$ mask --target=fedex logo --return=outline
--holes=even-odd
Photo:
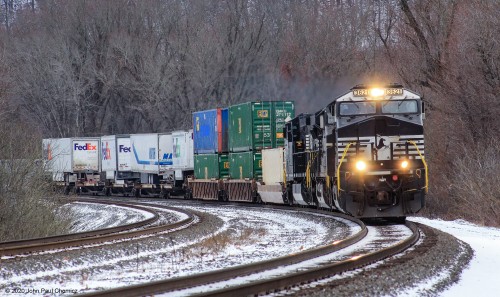
[[[97,150],[97,146],[90,143],[86,143],[82,145],[78,144],[79,143],[74,143],[74,150],[85,150],[83,151]]]
[[[131,147],[128,147],[124,145],[119,145],[119,152],[122,153],[130,153],[131,151]]]

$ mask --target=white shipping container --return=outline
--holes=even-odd
[[[131,159],[131,170],[135,172],[145,173],[158,174],[159,170],[158,153],[158,133],[153,133],[151,134],[138,134],[130,135],[130,139],[132,150],[133,155]]]
[[[172,170],[173,161],[172,159],[173,147],[173,143],[172,134],[160,134],[158,138],[159,138],[158,143],[159,141],[159,162],[160,172],[163,173],[169,170]]]
[[[61,138],[59,139],[43,139],[42,143],[43,149],[43,157],[45,161],[45,167],[47,171],[52,173],[52,177],[54,181],[64,181],[64,172],[72,172],[71,145],[71,138]]]
[[[73,172],[85,171],[89,171],[100,172],[100,160],[99,156],[100,146],[100,138],[72,138],[72,166]]]
[[[117,165],[116,142],[116,135],[110,135],[108,136],[102,136],[101,139],[102,152],[101,153],[101,167],[102,171],[106,171],[108,176],[109,171],[113,172],[117,170]]]
[[[131,164],[133,155],[132,153],[131,142],[130,137],[126,136],[128,137],[117,137],[116,142],[117,140],[117,147],[118,171],[123,172],[130,172],[132,169]]]
[[[262,150],[262,172],[263,182],[267,185],[275,185],[283,182],[284,166],[284,153],[283,148],[276,148],[274,149],[268,149]]]
[[[194,167],[194,162],[193,139],[193,131],[189,130],[188,132],[183,131],[177,132],[173,132],[172,135],[173,148],[172,157],[173,169],[188,169],[192,170]]]

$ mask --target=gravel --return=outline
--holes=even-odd
[[[326,216],[297,212],[289,212],[266,209],[240,209],[235,206],[209,206],[190,204],[184,207],[197,215],[200,222],[173,233],[161,234],[147,238],[102,245],[96,248],[77,248],[70,250],[1,260],[0,273],[0,290],[15,287],[46,287],[55,286],[67,289],[76,289],[80,292],[96,289],[101,289],[178,276],[277,257],[290,252],[294,252],[337,240],[352,234],[353,227]],[[182,207],[183,203],[160,202],[156,203]],[[272,221],[276,217],[281,219]]]
[[[421,239],[416,247],[411,249],[401,256],[393,257],[379,264],[375,264],[352,272],[348,272],[336,277],[315,282],[276,294],[282,296],[313,296],[317,297],[336,296],[398,296],[400,291],[404,296],[420,283],[429,281],[439,275],[448,275],[442,278],[430,288],[423,291],[413,292],[419,296],[434,296],[459,280],[462,269],[468,265],[473,255],[473,251],[469,245],[448,234],[426,226],[420,225],[425,234]]]

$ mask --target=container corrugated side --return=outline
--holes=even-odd
[[[218,143],[218,123],[217,119],[219,110],[213,109],[214,110],[199,111],[193,113],[193,122],[194,144],[194,154],[213,154],[217,152],[219,144]]]
[[[229,152],[229,109],[227,108],[223,108],[225,109],[221,109],[221,126],[220,124],[221,130],[221,145],[219,148],[219,153],[225,153]]]
[[[262,174],[262,153],[246,152],[242,152],[240,153],[229,153],[229,174],[231,179],[247,179],[245,178],[254,179],[260,179]]]
[[[229,178],[229,171],[230,167],[229,156],[228,154],[219,154],[219,178]]]
[[[230,152],[243,152],[252,150],[257,151],[266,148],[271,148],[273,143],[272,138],[272,103],[267,101],[261,102],[249,102],[236,105],[229,107],[229,148]]]
[[[158,174],[159,170],[158,147],[158,133],[152,133],[150,134],[134,134],[130,136],[131,144],[133,155],[131,165],[132,171],[136,172],[145,173]]]
[[[216,179],[229,178],[229,158],[228,154],[201,154],[194,156],[194,173],[196,179]]]
[[[100,138],[88,137],[81,138],[72,138],[72,168],[73,172],[100,172],[100,149],[101,151],[100,142]]]
[[[262,181],[267,185],[271,185],[278,184],[283,182],[284,168],[284,152],[283,148],[276,148],[274,149],[270,149],[262,150]]]
[[[201,154],[194,156],[194,174],[196,179],[213,179],[211,178],[218,179],[219,177],[219,154]]]
[[[279,147],[283,147],[285,142],[284,139],[284,134],[283,130],[286,121],[295,118],[295,107],[294,102],[290,101],[274,101],[272,110],[273,118],[273,148]]]

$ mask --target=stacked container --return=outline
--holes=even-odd
[[[284,139],[283,128],[286,121],[294,118],[294,103],[289,101],[265,101],[261,102],[248,102],[229,107],[229,143],[230,177],[233,179],[262,179],[262,150],[284,146]]]
[[[194,112],[193,117],[194,159],[194,174],[196,179],[213,179],[228,178],[228,172],[228,109],[219,109]]]

